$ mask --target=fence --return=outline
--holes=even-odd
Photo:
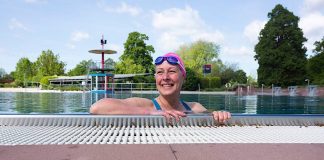
[[[115,91],[149,91],[156,90],[156,84],[154,83],[109,83],[107,87],[112,89]],[[81,90],[86,90],[84,91],[90,90],[90,86],[91,84],[61,84],[56,85],[53,85],[54,90],[56,88],[78,88]],[[103,85],[104,85],[104,83],[100,84],[99,82],[98,86]]]

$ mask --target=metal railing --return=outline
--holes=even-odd
[[[156,84],[154,83],[108,83],[108,84],[107,88],[114,89],[112,90],[119,91],[151,91],[156,90]],[[81,84],[61,84],[53,85],[53,88],[66,87],[72,86],[81,88],[79,89],[82,90],[90,90],[91,86],[91,84],[85,84],[79,83]],[[98,86],[99,90],[103,90],[105,84],[103,83],[98,83]],[[95,86],[95,84],[93,84],[93,89]]]
[[[91,71],[92,70],[98,70],[102,69],[109,70],[114,70],[114,65],[105,63],[102,67],[102,65],[101,61],[96,61],[92,63],[91,63],[89,67]]]

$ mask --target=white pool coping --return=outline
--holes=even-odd
[[[211,121],[210,116],[190,116],[177,123],[171,124],[167,124],[164,118],[159,116],[134,116],[120,115],[110,116],[78,115],[0,115],[0,145],[37,145],[60,144],[179,144],[234,143],[305,143],[309,144],[316,143],[324,143],[324,135],[323,116],[262,116],[235,116],[225,125],[220,125]],[[285,124],[292,124],[291,126]]]

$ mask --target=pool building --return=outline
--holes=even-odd
[[[108,42],[104,39],[103,35],[102,38],[100,42],[103,49],[99,49],[91,50],[88,52],[101,55],[101,61],[92,63],[89,67],[88,69],[88,73],[87,75],[79,76],[63,76],[53,79],[49,80],[51,85],[57,85],[61,86],[68,85],[78,85],[86,87],[92,92],[97,93],[112,93],[114,90],[114,86],[112,85],[115,81],[116,80],[122,80],[127,78],[131,78],[135,76],[142,76],[151,75],[151,73],[133,74],[120,74],[116,75],[113,73],[114,69],[113,65],[106,62],[105,59],[105,55],[107,55],[116,54],[117,52],[113,50],[104,49],[105,44]]]

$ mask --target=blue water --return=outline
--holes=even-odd
[[[223,95],[207,94],[183,94],[182,99],[186,101],[194,101],[199,102],[205,106],[208,110],[226,110],[233,113],[256,114],[324,114],[324,97],[303,97],[297,96],[293,97],[287,96],[258,96],[254,95],[250,96]],[[89,107],[96,101],[104,97],[111,97],[110,95],[83,93],[8,93],[0,92],[0,114],[88,114]],[[138,97],[142,97],[151,99],[157,96],[157,94],[136,94],[125,93],[121,94],[114,94],[112,97],[117,98]]]

